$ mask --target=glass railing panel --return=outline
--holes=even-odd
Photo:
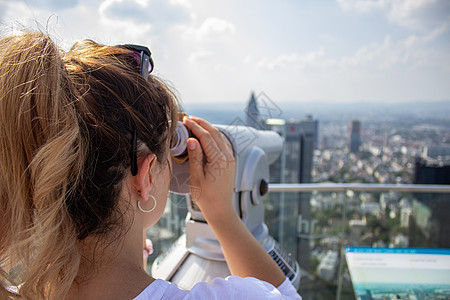
[[[302,269],[302,276],[299,290],[304,299],[355,299],[350,276],[343,253],[346,246],[436,248],[450,248],[450,220],[447,216],[450,211],[450,193],[411,193],[390,191],[382,192],[356,192],[349,190],[344,192],[272,192],[266,202],[266,223],[269,227],[269,231],[292,256],[296,258]],[[284,203],[285,209],[280,206]]]

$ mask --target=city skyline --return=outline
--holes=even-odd
[[[338,103],[401,103],[415,101],[450,101],[450,87],[447,83],[450,76],[450,2],[443,0],[396,0],[279,1],[276,5],[269,1],[223,2],[199,0],[79,0],[59,1],[51,0],[19,1],[3,0],[0,4],[0,24],[3,33],[10,33],[12,27],[40,28],[49,32],[66,51],[72,43],[83,38],[90,38],[105,44],[133,43],[149,45],[156,64],[155,74],[172,83],[183,103],[244,103],[252,89],[265,92],[278,102],[314,103],[321,102]]]

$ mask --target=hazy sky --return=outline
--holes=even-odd
[[[64,49],[79,39],[88,38],[107,44],[134,43],[148,45],[152,52],[156,67],[155,73],[170,81],[184,103],[244,102],[248,100],[251,91],[264,92],[277,102],[392,102],[450,100],[450,0],[230,0],[226,1],[208,0],[74,0],[0,0],[0,19],[3,31],[8,33],[19,24],[36,29],[36,21],[55,38]]]

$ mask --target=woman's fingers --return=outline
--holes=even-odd
[[[215,127],[210,123],[203,119],[192,116],[190,120],[193,120],[202,127],[209,132],[216,142],[220,149],[231,149],[231,148],[227,140],[221,132]]]
[[[190,183],[191,195],[194,200],[198,201],[199,206],[205,208],[203,199],[201,195],[208,195],[205,199],[211,198],[211,194],[216,193],[223,189],[222,193],[225,195],[229,194],[228,188],[231,184],[234,173],[234,158],[232,154],[231,147],[219,130],[203,119],[193,117],[192,119],[184,118],[183,122],[196,138],[188,138],[188,149],[190,168]],[[226,200],[224,205],[229,204]]]
[[[211,124],[205,120],[200,118],[194,117],[189,117],[204,129],[209,132],[212,137],[216,143],[218,147],[228,160],[230,160],[234,159],[231,146],[229,142],[225,136],[215,127]]]
[[[187,145],[189,157],[189,161],[190,173],[189,182],[191,190],[191,194],[195,199],[198,190],[201,189],[201,182],[204,176],[203,155],[202,150],[198,141],[193,138],[188,138]]]
[[[189,183],[190,183],[191,196],[204,215],[206,220],[210,220],[223,219],[230,215],[235,210],[232,203],[235,165],[231,150],[231,147],[218,129],[202,119],[193,117],[192,119],[184,118],[182,123],[193,133],[194,137],[187,139],[190,169]]]
[[[196,138],[200,141],[201,147],[205,153],[207,161],[212,161],[218,158],[219,155],[223,155],[217,144],[215,140],[212,136],[209,131],[201,126],[195,121],[185,117],[182,122],[189,128]]]

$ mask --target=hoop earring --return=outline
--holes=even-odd
[[[137,204],[139,209],[143,212],[146,213],[152,212],[156,207],[157,206],[157,202],[155,197],[153,195],[149,194],[149,197],[153,199],[154,203],[154,204],[153,208],[152,208],[148,210],[146,210],[141,207],[140,200],[138,200]]]

